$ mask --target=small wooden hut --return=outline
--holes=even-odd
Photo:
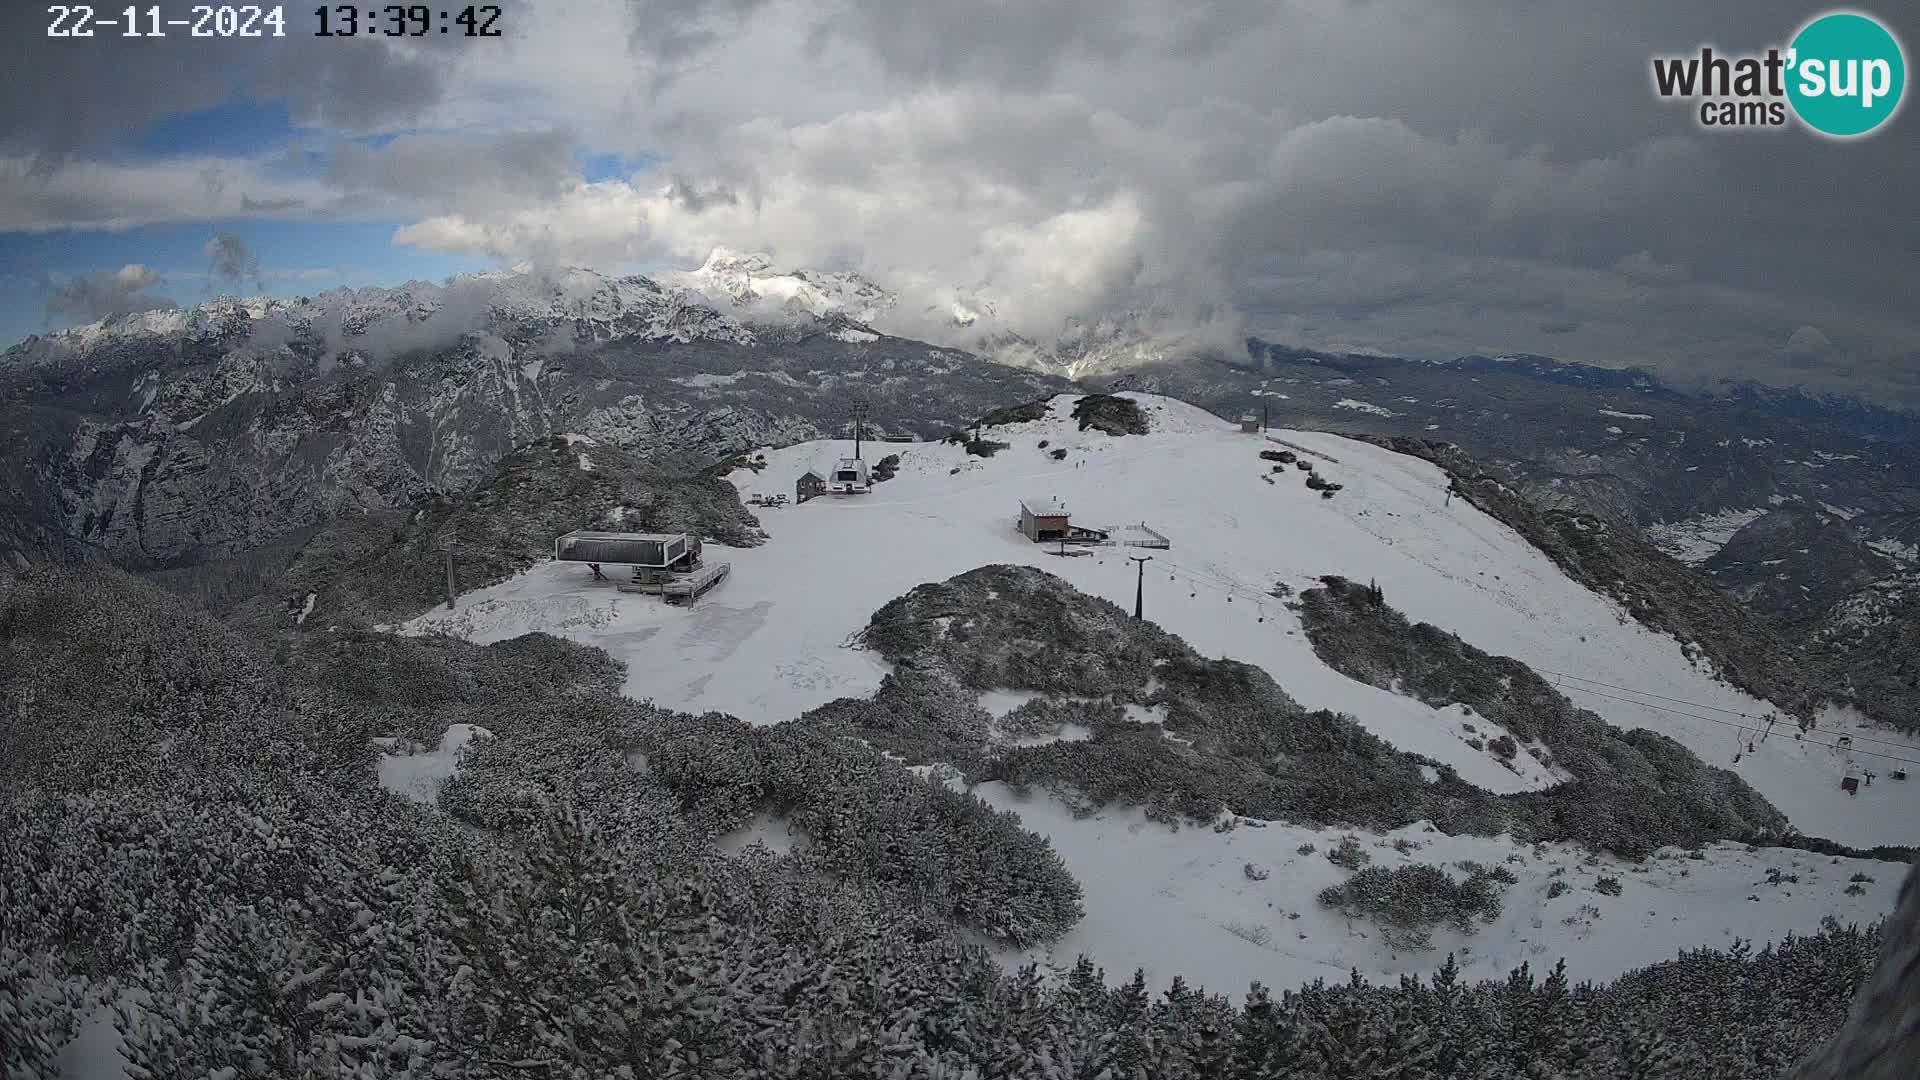
[[[1020,529],[1033,543],[1066,539],[1070,534],[1069,514],[1065,505],[1058,498],[1050,497],[1025,499],[1021,501]]]

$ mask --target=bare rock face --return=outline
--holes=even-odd
[[[1896,910],[1883,927],[1882,953],[1873,977],[1860,989],[1847,1022],[1834,1040],[1791,1073],[1790,1080],[1909,1080],[1920,1073],[1920,864],[1908,872]]]

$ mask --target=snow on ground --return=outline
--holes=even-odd
[[[1733,765],[1738,713],[1765,715],[1773,707],[1710,678],[1671,638],[1639,627],[1612,602],[1570,582],[1543,553],[1463,500],[1446,501],[1447,479],[1430,463],[1326,433],[1284,432],[1287,442],[1324,456],[1319,472],[1345,489],[1323,501],[1290,472],[1270,486],[1262,441],[1197,408],[1168,399],[1128,394],[1148,410],[1156,435],[1117,437],[1076,429],[1069,395],[1055,398],[1050,418],[994,429],[1010,447],[985,460],[947,443],[887,445],[902,457],[897,476],[862,496],[830,496],[758,515],[772,540],[758,549],[728,550],[709,543],[709,557],[733,563],[729,581],[688,610],[593,584],[585,567],[550,562],[405,624],[405,632],[444,631],[485,643],[540,629],[604,648],[628,664],[627,694],[674,708],[725,711],[757,724],[778,723],[837,697],[872,694],[886,664],[852,639],[876,609],[912,587],[992,563],[1031,564],[1131,610],[1136,571],[1115,548],[1084,558],[1058,558],[1016,532],[1022,497],[1058,495],[1081,522],[1144,521],[1173,541],[1146,566],[1145,613],[1202,653],[1260,665],[1303,705],[1343,710],[1395,745],[1453,765],[1466,779],[1494,791],[1522,790],[1551,781],[1544,770],[1517,775],[1465,742],[1457,708],[1439,710],[1335,674],[1315,657],[1294,615],[1267,593],[1277,581],[1302,589],[1327,572],[1379,583],[1389,604],[1496,654],[1517,657],[1551,679],[1559,672],[1641,693],[1566,691],[1578,703],[1621,727],[1645,727],[1671,735],[1713,764],[1735,768],[1807,832],[1855,845],[1920,841],[1920,785],[1880,785],[1849,799],[1831,751],[1778,734]],[[767,452],[768,468],[732,474],[741,490],[790,491],[801,472],[824,469],[848,450],[841,442],[814,442]],[[1069,454],[1060,462],[1035,446],[1041,438]]]
[[[1867,542],[1867,546],[1881,555],[1899,563],[1906,564],[1920,562],[1920,547],[1892,539],[1875,539]]]
[[[385,751],[378,764],[379,784],[388,790],[414,801],[429,805],[435,803],[442,784],[457,774],[467,746],[476,739],[492,738],[492,732],[476,725],[457,723],[449,726],[435,750],[429,752],[417,744],[402,746],[392,739],[377,739],[375,744]]]
[[[1736,936],[1763,943],[1818,929],[1824,916],[1865,926],[1892,909],[1905,868],[1892,863],[1830,858],[1799,851],[1718,844],[1697,861],[1671,849],[1640,865],[1604,858],[1589,866],[1586,852],[1570,845],[1518,845],[1509,838],[1447,837],[1419,823],[1383,836],[1356,833],[1375,866],[1392,867],[1418,862],[1442,865],[1458,880],[1462,859],[1504,867],[1519,880],[1505,891],[1502,915],[1470,936],[1445,927],[1435,930],[1433,950],[1398,954],[1381,941],[1376,927],[1318,906],[1317,892],[1348,877],[1324,855],[1346,832],[1246,823],[1224,833],[1205,828],[1166,829],[1132,807],[1078,820],[1060,801],[1039,794],[1023,799],[996,782],[974,790],[994,807],[1017,812],[1029,828],[1048,837],[1085,889],[1086,916],[1064,938],[1044,949],[1002,957],[1009,966],[1035,959],[1065,967],[1085,952],[1117,980],[1145,967],[1151,986],[1162,987],[1176,973],[1192,984],[1240,997],[1253,979],[1286,989],[1317,978],[1343,982],[1353,967],[1375,980],[1432,972],[1453,951],[1466,976],[1500,979],[1524,960],[1538,973],[1565,957],[1572,978],[1600,980],[1674,957],[1682,948],[1727,947]],[[1620,879],[1621,896],[1607,896],[1594,890],[1602,874]],[[1873,877],[1856,897],[1845,893],[1855,873]],[[1557,898],[1546,895],[1556,880],[1570,887]],[[1784,875],[1779,885],[1767,883],[1769,869]]]
[[[1649,414],[1623,412],[1605,408],[1597,410],[1600,415],[1621,419],[1644,421],[1652,420],[1653,416]]]
[[[70,1080],[97,1080],[104,1077],[122,1077],[127,1075],[128,1063],[120,1052],[120,1035],[114,1024],[113,1002],[108,1000],[93,1007],[81,1023],[74,1039],[65,1046],[54,1063],[53,1076]]]
[[[1695,566],[1701,565],[1722,549],[1739,529],[1764,515],[1766,511],[1756,508],[1726,511],[1676,522],[1656,524],[1645,528],[1646,535],[1653,544],[1682,562]]]
[[[1365,401],[1354,399],[1342,399],[1335,402],[1333,407],[1361,412],[1384,417],[1393,417],[1399,415],[1383,407]]]
[[[716,386],[730,385],[753,373],[742,371],[729,374],[722,374],[702,372],[687,376],[674,378],[670,380],[680,385],[695,388],[708,388]]]
[[[1049,695],[1031,691],[996,690],[982,693],[978,704],[996,718],[990,735],[995,741],[1009,746],[1030,747],[1065,741],[1086,741],[1093,737],[1092,729],[1082,725],[1062,724],[1058,731],[1047,734],[1024,735],[1007,732],[1000,722],[1009,714],[1032,700],[1044,698]],[[1138,715],[1147,712],[1138,706],[1128,705],[1128,719],[1143,723],[1159,723],[1161,718],[1152,714]],[[1087,700],[1063,697],[1055,700]]]
[[[810,841],[804,830],[790,826],[786,819],[764,812],[757,814],[743,827],[718,838],[715,845],[725,854],[734,855],[757,843],[778,854],[787,854],[797,846],[803,847]]]

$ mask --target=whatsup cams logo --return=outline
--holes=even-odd
[[[1839,140],[1863,136],[1885,127],[1899,110],[1904,95],[1906,67],[1901,43],[1882,22],[1858,12],[1838,11],[1822,15],[1805,24],[1784,47],[1768,48],[1764,54],[1724,55],[1705,45],[1695,55],[1654,57],[1652,61],[1653,88],[1660,97],[1696,103],[1698,124],[1710,128],[1783,128],[1794,118],[1816,133]]]

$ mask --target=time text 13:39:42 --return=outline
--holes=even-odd
[[[352,4],[339,4],[314,10],[318,25],[316,37],[349,37],[374,35],[390,37],[422,37],[433,33],[462,35],[468,37],[501,37],[499,24],[501,9],[498,5],[470,5],[460,9],[449,9],[425,4],[372,6],[362,7]]]

